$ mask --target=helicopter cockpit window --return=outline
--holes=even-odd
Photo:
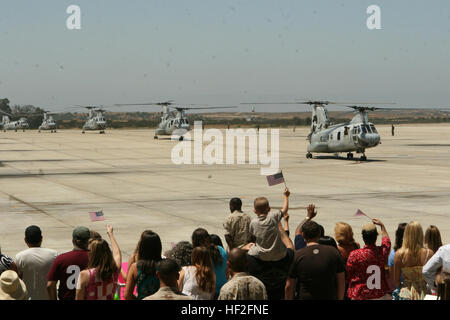
[[[363,124],[362,126],[361,124],[360,129],[362,133],[366,133],[367,131],[365,126]]]
[[[370,126],[372,130],[373,133],[378,133],[374,125],[372,123]]]
[[[372,133],[372,132],[369,125],[366,124],[365,126],[368,133]]]
[[[338,132],[337,139],[338,140],[340,140],[341,134],[341,132]]]

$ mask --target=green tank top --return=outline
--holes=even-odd
[[[143,274],[141,269],[138,265],[137,268],[137,272],[138,270],[137,279],[137,293],[138,295],[136,299],[141,300],[155,293],[159,290],[160,284],[159,280],[156,275],[157,274],[151,275]]]

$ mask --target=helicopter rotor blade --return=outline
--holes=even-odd
[[[241,105],[268,105],[266,104],[275,105],[280,104],[295,105],[299,104],[304,105],[302,104],[309,105],[326,105],[333,104],[337,105],[360,104],[370,105],[381,104],[396,104],[394,103],[374,103],[354,102],[340,102],[324,101],[313,100],[309,101],[304,101],[284,102],[268,102],[260,103],[262,102],[254,103],[241,103]]]
[[[216,109],[228,109],[237,108],[237,106],[225,106],[223,107],[174,107],[174,109],[181,110],[199,110]]]
[[[169,101],[161,102],[151,102],[139,103],[121,104],[114,104],[114,106],[169,106],[173,105],[174,100],[167,100]]]
[[[0,113],[7,115],[11,117],[12,117],[14,116],[2,110],[0,110]]]

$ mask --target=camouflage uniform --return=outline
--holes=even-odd
[[[266,300],[268,299],[265,286],[260,280],[244,272],[235,274],[220,290],[219,300]]]
[[[144,300],[193,300],[193,298],[191,297],[178,292],[179,291],[174,288],[168,287],[164,287],[159,289],[156,293],[150,296],[143,299]]]

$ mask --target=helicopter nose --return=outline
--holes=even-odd
[[[378,145],[380,142],[380,136],[377,134],[365,134],[360,137],[360,141],[364,146],[371,147]]]

